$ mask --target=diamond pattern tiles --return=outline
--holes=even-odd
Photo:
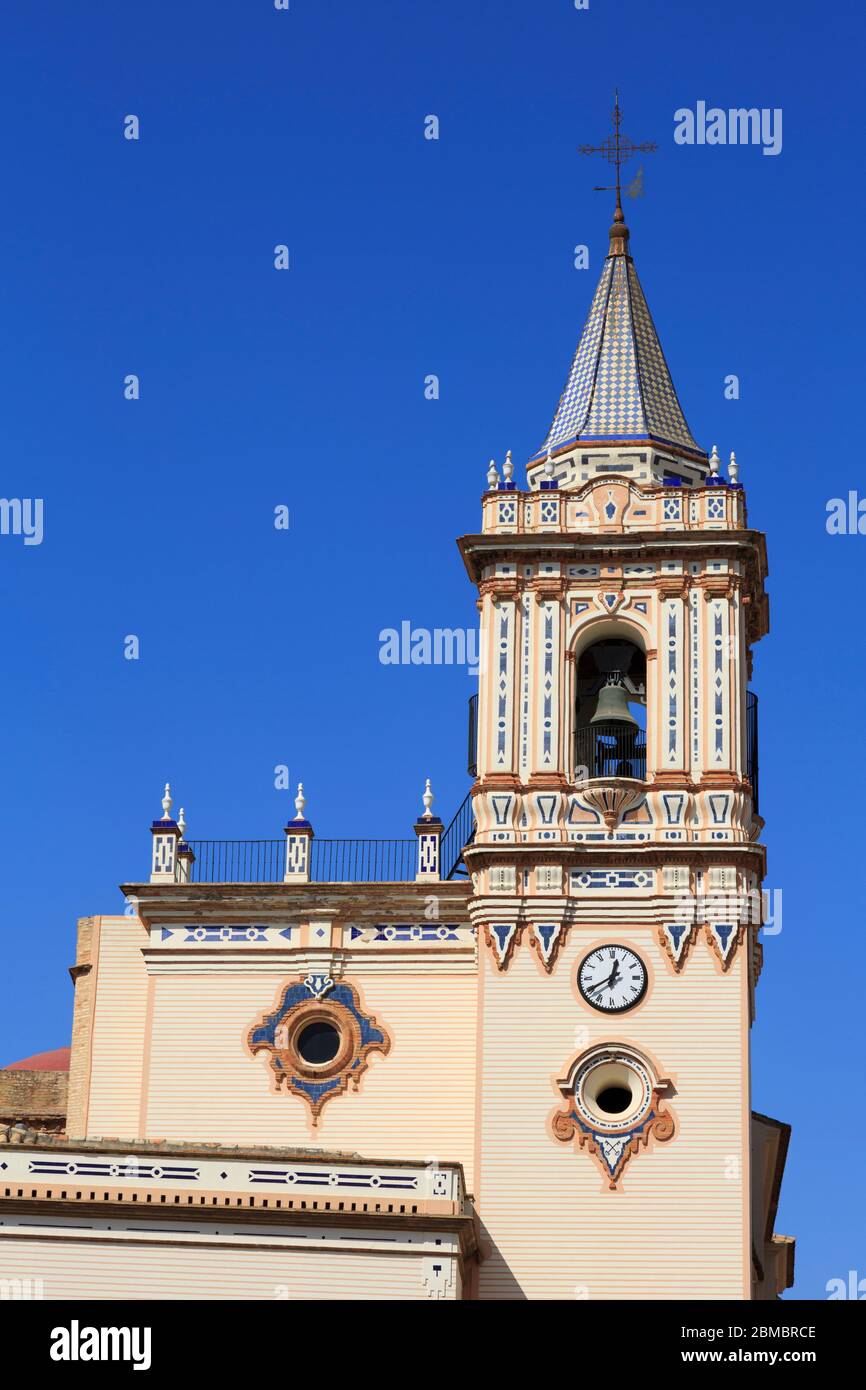
[[[653,439],[700,452],[684,418],[633,262],[625,256],[608,256],[551,428],[536,458],[579,439]]]
[[[680,405],[651,315],[633,263],[628,261],[628,280],[633,329],[640,366],[640,382],[648,428],[652,436],[699,450],[699,446],[692,436]]]

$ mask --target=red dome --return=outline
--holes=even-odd
[[[5,1070],[65,1071],[69,1071],[70,1057],[70,1047],[64,1047],[58,1049],[42,1052],[9,1065]]]

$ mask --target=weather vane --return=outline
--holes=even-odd
[[[621,215],[621,170],[624,163],[639,153],[649,153],[658,149],[654,142],[635,144],[622,134],[622,117],[617,89],[615,93],[615,103],[613,111],[613,132],[600,146],[582,145],[577,148],[582,155],[600,154],[608,162],[615,166],[616,174],[616,183],[611,186],[595,186],[594,191],[615,191],[617,212]],[[641,196],[643,191],[642,166],[626,192],[633,197]]]

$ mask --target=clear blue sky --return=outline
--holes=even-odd
[[[613,86],[620,85],[628,134],[660,145],[643,163],[647,197],[628,206],[635,259],[691,426],[703,445],[738,450],[752,523],[769,532],[772,632],[755,653],[762,717],[761,776],[771,888],[783,890],[783,932],[767,940],[754,1039],[754,1105],[795,1125],[778,1229],[798,1235],[798,1297],[821,1297],[827,1279],[866,1269],[862,1159],[863,860],[858,725],[864,658],[854,606],[862,601],[866,537],[826,535],[825,501],[862,486],[863,183],[854,146],[863,122],[863,7],[743,0],[720,7],[596,0],[582,13],[571,2],[293,0],[286,14],[266,0],[151,0],[146,6],[13,0],[2,20],[1,496],[45,499],[44,544],[0,536],[3,673],[2,1062],[68,1041],[75,917],[123,909],[117,885],[148,872],[149,824],[170,777],[195,837],[278,837],[291,800],[272,786],[276,763],[304,779],[317,834],[407,836],[428,774],[446,819],[465,794],[465,709],[473,680],[460,668],[381,666],[377,634],[387,626],[471,626],[477,611],[453,539],[478,527],[486,461],[511,447],[520,466],[543,439],[605,254],[610,196],[591,192],[607,171],[574,151],[605,136]],[[783,108],[783,150],[674,145],[674,110],[697,103]],[[140,374],[141,401],[123,400],[123,377]],[[273,270],[274,244],[289,244],[291,271]],[[590,270],[572,268],[574,244],[591,246]],[[140,116],[140,141],[122,139],[123,117]],[[723,399],[725,374],[740,375],[741,399]],[[273,530],[273,507],[290,507],[290,531]],[[141,660],[123,659],[125,635],[140,636]],[[422,139],[428,113],[442,122],[439,142]],[[441,399],[424,400],[426,374],[440,376]]]

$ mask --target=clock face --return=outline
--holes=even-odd
[[[584,957],[579,967],[577,979],[580,992],[584,999],[595,1008],[607,1012],[621,1012],[634,1006],[642,997],[647,987],[647,972],[643,961],[627,947],[617,944],[606,944],[595,949]]]

